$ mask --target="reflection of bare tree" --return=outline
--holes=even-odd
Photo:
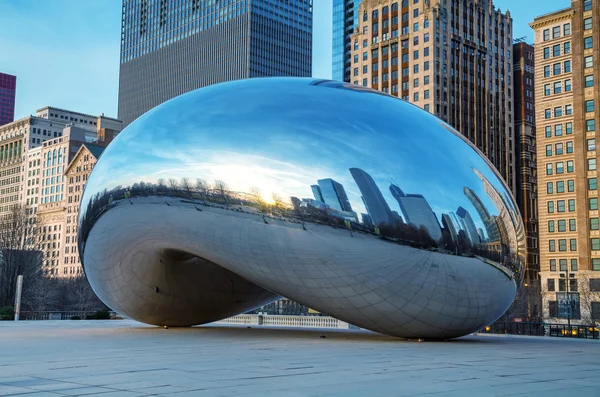
[[[192,197],[192,186],[188,178],[184,177],[182,178],[181,179],[180,186],[182,190],[186,193],[187,197],[191,199]]]
[[[202,179],[197,177],[196,182],[196,189],[201,196],[204,200],[208,200],[209,199],[210,187],[208,183]]]
[[[250,189],[250,193],[249,195],[251,198],[252,202],[256,204],[259,208],[261,212],[266,213],[269,211],[269,207],[265,200],[263,198],[259,188],[257,187],[253,187]]]
[[[541,295],[540,289],[539,284],[528,284],[519,289],[513,302],[509,308],[504,314],[499,321],[508,321],[512,322],[514,318],[520,318],[527,322],[537,322],[542,320],[541,314],[541,309],[539,300]]]
[[[169,184],[169,188],[174,192],[176,192],[177,191],[179,186],[177,180],[173,178],[170,178],[168,182]]]
[[[158,187],[157,188],[158,192],[160,195],[164,195],[166,192],[166,186],[165,179],[163,178],[159,178],[157,182]]]
[[[220,180],[215,180],[214,184],[214,188],[215,194],[221,198],[227,203],[228,203],[227,191],[227,187],[224,181]]]
[[[578,274],[578,282],[577,289],[579,293],[581,319],[583,324],[598,324],[600,321],[600,279],[596,278],[592,278],[586,273]],[[571,285],[570,290],[574,287]]]
[[[273,205],[274,209],[279,210],[277,211],[282,211],[288,208],[289,207],[278,194],[274,193],[272,195]]]

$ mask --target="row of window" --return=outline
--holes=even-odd
[[[549,252],[557,252],[557,241],[558,243],[558,252],[567,252],[567,250],[572,251],[570,252],[577,251],[577,238],[571,239],[561,239],[555,240],[553,239],[549,240]],[[598,240],[598,250],[600,250],[600,239],[595,239]]]
[[[565,204],[567,204],[568,212],[575,212],[575,199],[571,199],[567,200],[557,200],[556,203],[553,201],[548,201],[547,204],[547,212],[550,213],[554,213],[556,208],[556,212],[565,212],[566,209]],[[597,208],[597,198],[596,200],[596,210]]]
[[[568,265],[567,259],[559,259],[559,269],[564,272],[568,271],[568,270],[567,263]],[[578,271],[578,259],[574,258],[570,260],[570,271]],[[549,265],[550,271],[554,272],[557,271],[557,260],[555,259],[550,259],[549,261]]]
[[[548,220],[548,233],[561,232],[567,232],[567,223],[568,225],[568,231],[576,231],[576,219],[562,219],[558,220]]]
[[[546,156],[561,155],[566,152],[568,154],[573,153],[573,141],[568,141],[563,144],[563,142],[555,143],[554,146],[551,144],[546,145]],[[554,154],[553,151],[553,147],[554,149]]]
[[[560,161],[562,162],[556,162],[555,164],[551,163],[547,163],[546,166],[546,175],[553,175],[553,173],[558,174],[563,174],[565,171],[565,162]],[[574,172],[574,162],[573,160],[569,160],[567,161],[566,162],[566,173],[570,173]]]
[[[570,54],[571,52],[571,44],[570,42],[566,42],[563,44],[557,44],[553,46],[551,47],[553,48],[547,47],[543,48],[543,55],[544,59],[548,59],[552,56],[553,57],[557,57],[563,55]],[[562,52],[561,54],[561,50],[562,48]]]
[[[565,115],[571,115],[573,111],[572,103],[564,106],[564,113],[563,110],[563,106],[555,107],[552,109],[545,109],[544,114],[545,119],[549,119],[553,117],[561,117]]]
[[[552,28],[552,39],[556,39],[561,37],[561,26],[556,26]],[[564,36],[572,35],[571,34],[571,23],[567,23],[562,26],[563,37]],[[550,40],[550,29],[545,29],[543,32],[543,40],[546,41]]]

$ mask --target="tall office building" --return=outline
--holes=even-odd
[[[351,37],[352,56],[350,82],[379,90],[409,101],[434,114],[454,127],[479,148],[497,168],[512,191],[516,192],[516,162],[513,123],[512,83],[512,20],[509,12],[504,13],[495,8],[491,0],[363,0],[359,6],[357,31]]]
[[[461,206],[457,208],[456,214],[458,217],[462,227],[462,230],[464,230],[469,242],[474,245],[480,243],[480,238],[473,220],[468,211]]]
[[[526,281],[529,287],[534,287],[539,290],[539,275],[540,267],[539,262],[538,231],[537,170],[537,158],[536,145],[534,75],[535,70],[534,53],[534,47],[519,39],[513,46],[513,69],[514,87],[513,96],[514,100],[515,152],[518,172],[516,173],[517,189],[515,197],[524,223],[527,242]]]
[[[385,200],[380,190],[371,176],[363,170],[358,168],[349,168],[352,176],[360,190],[363,202],[366,208],[372,224],[376,226],[389,225],[395,225],[395,219],[389,206]]]
[[[0,126],[14,121],[14,115],[16,91],[16,76],[0,73]]]
[[[310,76],[312,64],[312,11],[311,0],[278,1],[272,0],[223,0],[219,1],[199,0],[123,0],[122,17],[118,115],[126,126],[142,114],[165,101],[189,91],[205,86],[226,81],[246,78],[270,76]]]
[[[351,60],[351,37],[358,25],[358,9],[359,5],[362,0],[333,0],[332,33],[332,76],[333,80],[350,82]]]
[[[317,180],[321,196],[326,204],[335,209],[339,211],[349,212],[353,211],[345,190],[343,185],[332,179],[328,178],[327,179]]]
[[[559,315],[556,292],[596,292],[600,283],[600,227],[598,207],[598,164],[597,138],[598,112],[595,105],[600,101],[599,79],[600,45],[599,41],[600,21],[600,2],[589,0],[572,0],[571,7],[538,17],[529,25],[535,30],[535,104],[537,137],[539,221],[539,240],[541,279],[544,317],[550,321],[557,321],[557,317],[566,317]],[[594,312],[595,318],[600,318],[600,297],[595,297],[588,307],[581,307],[581,315],[589,317],[590,312]]]

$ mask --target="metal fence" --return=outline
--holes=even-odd
[[[538,323],[516,322],[496,322],[479,331],[480,333],[489,334],[504,334],[519,335],[542,336],[591,339],[600,339],[599,326],[591,325],[574,325],[560,324]]]
[[[92,318],[99,312],[95,311],[25,311],[20,313],[19,318],[21,320],[70,320]],[[109,312],[111,317],[115,315],[115,312]]]

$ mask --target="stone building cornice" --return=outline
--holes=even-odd
[[[540,28],[546,26],[562,21],[571,20],[576,12],[571,8],[567,8],[552,13],[540,16],[534,19],[535,20],[528,25],[535,30]]]

